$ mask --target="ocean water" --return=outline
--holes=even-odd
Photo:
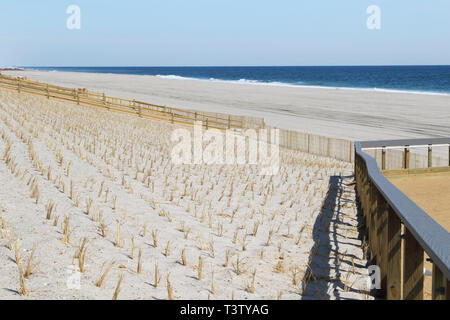
[[[385,90],[404,91],[433,94],[450,94],[450,66],[334,66],[326,67],[319,67],[23,67],[29,69],[52,71],[61,71],[118,74],[145,75],[174,79],[194,79],[202,81],[227,81],[259,85],[304,86]]]

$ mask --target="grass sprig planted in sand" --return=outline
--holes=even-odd
[[[97,287],[101,288],[106,277],[115,264],[116,262],[115,260],[110,263],[102,274],[99,279],[95,284]]]
[[[197,268],[196,266],[197,272],[197,276],[198,280],[202,281],[203,269],[203,257],[201,256],[199,256],[198,263]]]
[[[172,286],[170,280],[170,273],[168,273],[166,277],[167,286],[168,296],[168,300],[173,300],[173,293]]]
[[[152,234],[153,243],[153,247],[156,248],[158,247],[158,235],[159,231],[157,230],[153,230],[151,236]]]
[[[117,226],[116,237],[115,247],[121,247],[121,241],[120,226],[121,226],[120,222],[117,222]]]
[[[181,251],[181,263],[183,266],[187,266],[186,253],[186,248],[183,248]]]
[[[55,202],[51,200],[49,200],[45,207],[46,211],[46,218],[47,220],[51,220],[52,214],[55,208]]]
[[[35,245],[32,250],[28,259],[27,266],[25,270],[24,277],[27,279],[34,273],[38,266],[38,263],[34,264],[33,262],[33,258],[35,253],[37,249],[37,245]]]
[[[63,235],[62,242],[69,246],[70,243],[70,217],[68,216],[66,216],[63,223]]]
[[[116,284],[116,288],[114,294],[112,298],[112,300],[118,300],[118,298],[121,288],[122,283],[124,278],[124,274],[122,273],[120,273],[117,285]]]
[[[137,274],[141,274],[142,272],[142,250],[143,249],[139,248],[138,259],[137,270]]]
[[[155,262],[154,273],[154,287],[157,288],[158,288],[159,284],[160,284],[161,278],[159,271],[158,264],[159,263]]]

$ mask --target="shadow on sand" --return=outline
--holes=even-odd
[[[344,289],[344,285],[340,279],[343,271],[341,268],[344,264],[352,265],[352,258],[358,258],[353,255],[342,251],[341,247],[345,240],[343,235],[338,233],[345,228],[358,226],[358,240],[363,239],[363,234],[359,231],[365,229],[361,227],[363,222],[360,213],[355,224],[344,223],[341,219],[343,206],[347,203],[351,203],[355,202],[347,194],[353,191],[348,188],[353,185],[353,177],[331,176],[329,183],[329,189],[313,228],[313,235],[314,245],[311,251],[306,272],[303,281],[303,299],[308,300],[315,299],[328,300],[332,298],[337,299],[345,299],[339,295]],[[348,292],[360,292],[352,288],[347,288]],[[356,245],[345,242],[346,247]],[[366,267],[359,264],[354,267],[361,268]],[[347,215],[346,220],[350,219]]]

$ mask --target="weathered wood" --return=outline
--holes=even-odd
[[[440,269],[433,263],[433,268],[432,275],[433,279],[432,282],[432,299],[435,300],[450,300],[450,281],[446,279],[446,278]]]
[[[388,244],[388,221],[387,221],[389,213],[388,209],[388,205],[386,201],[383,197],[380,192],[377,192],[377,215],[376,219],[377,231],[378,248],[377,249],[378,265],[381,271],[381,289],[377,294],[382,296],[386,296],[387,280],[387,274]]]
[[[387,300],[401,300],[401,243],[401,222],[396,213],[391,209],[393,208],[388,207],[387,218],[387,245],[388,249],[387,262]]]
[[[404,161],[403,168],[405,169],[409,169],[410,165],[410,151],[409,146],[406,146],[404,150],[404,157],[403,155]]]
[[[382,149],[382,170],[386,170],[386,149],[384,146]]]
[[[410,231],[405,228],[403,248],[403,300],[423,300],[424,269],[424,251],[423,249],[414,237]]]
[[[369,208],[370,215],[369,224],[370,222],[369,231],[370,247],[371,251],[370,264],[374,265],[378,263],[378,243],[379,241],[377,235],[377,226],[378,228],[377,221],[377,195],[378,191],[373,183],[370,183],[370,203],[369,201],[370,209]]]
[[[384,176],[388,177],[393,176],[404,175],[415,174],[436,173],[450,172],[450,166],[448,167],[440,167],[424,168],[406,169],[390,170],[386,170],[382,172]]]
[[[432,146],[428,146],[428,168],[431,168],[433,165],[432,150]]]

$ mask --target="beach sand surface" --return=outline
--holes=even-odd
[[[77,87],[105,93],[114,96],[174,107],[242,115],[264,117],[267,124],[297,131],[345,139],[362,140],[450,136],[450,95],[441,95],[365,90],[246,84],[227,82],[170,79],[152,76],[104,74],[88,73],[29,71],[2,72],[7,75],[27,77],[29,79],[69,87]]]

